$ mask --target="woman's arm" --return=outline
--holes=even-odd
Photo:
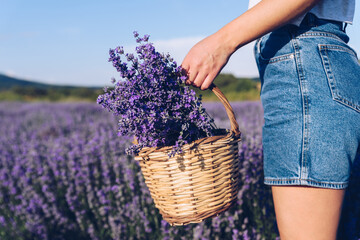
[[[189,52],[183,60],[182,67],[187,71],[188,75],[187,83],[191,84],[204,90],[210,86],[214,79],[225,65],[232,54],[239,48],[267,33],[285,24],[291,20],[311,9],[319,0],[263,0],[258,4],[243,14],[226,25],[218,31],[196,44]]]

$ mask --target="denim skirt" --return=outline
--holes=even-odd
[[[343,23],[319,19],[314,14],[307,14],[300,26],[286,25],[258,39],[255,45],[255,54],[261,81],[261,99],[264,110],[263,143],[265,184],[272,185],[301,185],[325,188],[342,189],[347,187],[351,171],[352,164],[359,153],[360,133],[360,65],[355,51],[347,45],[349,39],[343,28]]]

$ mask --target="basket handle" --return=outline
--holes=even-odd
[[[239,130],[239,126],[236,120],[236,118],[232,108],[228,100],[225,96],[216,85],[212,83],[209,88],[213,93],[217,96],[224,106],[228,117],[230,121],[231,127],[231,131],[237,136],[241,134]]]

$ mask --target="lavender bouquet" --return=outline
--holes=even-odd
[[[197,97],[194,90],[191,89],[184,84],[187,77],[183,72],[181,67],[171,58],[169,54],[163,54],[156,51],[152,43],[148,43],[149,35],[139,37],[138,33],[134,31],[134,36],[138,45],[136,48],[136,56],[131,53],[125,53],[122,47],[118,47],[109,51],[110,56],[109,60],[120,74],[121,80],[113,79],[114,87],[112,90],[105,89],[105,93],[99,96],[97,102],[115,115],[119,117],[118,130],[118,135],[134,135],[138,142],[126,149],[128,154],[137,153],[144,147],[155,147],[174,146],[169,155],[174,155],[182,152],[181,147],[186,144],[198,139],[208,136],[212,136],[216,128],[213,120],[206,112],[201,103],[201,96]]]

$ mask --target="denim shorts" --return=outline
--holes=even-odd
[[[264,110],[263,143],[265,184],[272,185],[301,185],[325,188],[342,189],[347,187],[351,171],[352,164],[359,153],[360,131],[360,65],[355,51],[347,45],[349,39],[344,30],[342,23],[320,19],[311,14],[307,14],[300,26],[286,25],[258,39],[255,45],[255,54],[261,81],[261,99]]]

